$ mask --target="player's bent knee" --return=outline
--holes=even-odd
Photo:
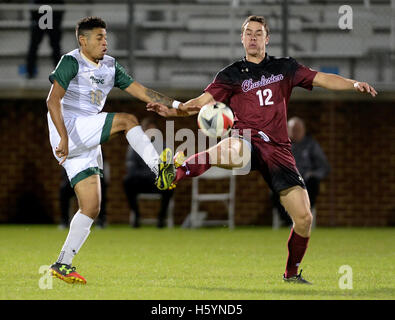
[[[137,117],[132,114],[125,114],[125,119],[128,126],[137,126],[139,123]]]
[[[124,131],[126,132],[139,124],[138,119],[134,115],[126,113],[117,113],[114,119],[113,125],[113,129],[117,131]]]
[[[313,218],[312,214],[310,212],[305,216],[304,221],[305,225],[309,227],[311,227],[312,226]]]
[[[125,113],[123,117],[124,119],[124,125],[125,125],[124,129],[126,132],[132,128],[138,125],[139,124],[138,120],[135,115]]]
[[[230,150],[231,162],[232,167],[237,168],[241,168],[246,166],[250,160],[250,154],[251,154],[250,150],[246,148],[244,141],[240,139],[236,139],[232,138],[232,142]]]
[[[94,219],[99,215],[100,211],[100,204],[98,207],[94,206],[82,207],[80,209],[82,213],[93,219]]]
[[[308,230],[312,226],[313,218],[312,213],[307,211],[302,215],[294,219],[294,221],[295,225],[303,229]]]
[[[217,163],[223,167],[234,168],[242,167],[243,165],[242,143],[240,139],[228,138],[221,143],[217,145],[216,151],[216,155]]]

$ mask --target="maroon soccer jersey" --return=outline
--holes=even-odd
[[[273,143],[290,146],[287,129],[287,106],[293,87],[299,86],[309,90],[313,88],[312,83],[317,71],[312,70],[300,64],[293,58],[279,58],[272,56],[266,54],[264,59],[261,63],[257,64],[248,61],[244,58],[226,67],[219,72],[212,83],[204,90],[210,93],[216,101],[220,101],[230,106],[234,112],[235,118],[234,129],[251,129],[258,132],[263,132]]]

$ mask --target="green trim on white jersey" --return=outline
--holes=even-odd
[[[110,137],[110,134],[115,113],[108,113],[106,117],[105,122],[103,127],[101,136],[100,140],[100,144],[101,144],[108,141]]]
[[[74,77],[78,74],[79,66],[77,59],[70,55],[64,55],[61,59],[56,67],[56,69],[50,74],[49,79],[52,84],[55,80],[62,86],[64,90],[67,90],[70,82]]]
[[[77,183],[93,175],[98,175],[101,177],[103,177],[103,170],[97,167],[90,167],[80,172],[74,177],[71,179],[70,183],[72,188],[74,188]]]
[[[107,96],[113,87],[117,87],[123,90],[127,88],[134,80],[116,60],[115,58],[105,55],[98,65],[94,65],[86,60],[77,48],[63,56],[56,68],[49,77],[52,84],[55,79],[66,91],[61,103],[63,108],[63,114],[64,118],[73,118],[83,116],[88,116],[97,114],[103,109]]]

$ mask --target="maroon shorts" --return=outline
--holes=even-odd
[[[265,141],[263,136],[258,135],[252,135],[251,140],[252,149],[251,156],[251,170],[258,170],[273,191],[277,193],[285,189],[295,186],[301,186],[302,188],[306,188],[304,181],[298,170],[293,156],[291,151],[291,147],[275,144],[269,141]]]

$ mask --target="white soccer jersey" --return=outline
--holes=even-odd
[[[63,164],[73,188],[80,181],[91,175],[96,174],[102,175],[103,166],[101,144],[109,139],[113,120],[115,114],[102,112],[108,94],[114,86],[124,90],[134,81],[117,62],[113,57],[105,55],[97,66],[88,60],[76,49],[64,55],[49,78],[52,83],[56,80],[66,91],[61,103],[64,123],[68,133],[69,153],[67,159]],[[56,154],[56,148],[59,144],[60,137],[48,111],[48,122],[50,143],[55,158],[60,161]]]
[[[121,90],[126,88],[134,81],[117,62],[115,58],[107,55],[96,66],[85,59],[77,48],[62,57],[54,71],[49,77],[52,84],[56,80],[66,91],[66,92],[61,102],[63,107],[63,118],[73,118],[81,116],[89,116],[99,113],[103,108],[108,94],[113,87],[119,87]]]

